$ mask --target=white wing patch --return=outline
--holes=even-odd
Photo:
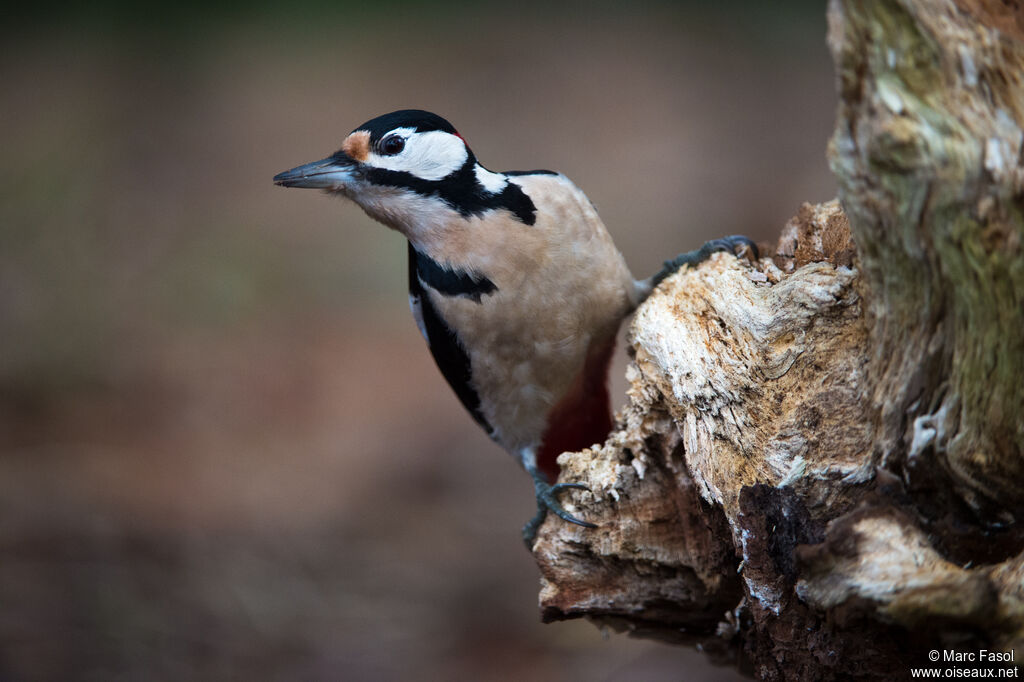
[[[372,152],[368,155],[367,164],[382,169],[407,172],[424,180],[431,181],[439,180],[462,168],[468,157],[468,151],[464,142],[457,136],[441,131],[415,132],[414,128],[398,128],[388,133],[388,135],[398,134],[405,138],[405,147],[402,152],[393,156],[387,156]]]
[[[409,300],[410,308],[414,319],[421,334],[425,340],[429,341],[422,312],[422,303],[419,296],[410,293]]]
[[[474,169],[477,181],[486,191],[492,194],[496,194],[500,192],[507,186],[508,182],[507,178],[502,174],[492,172],[477,164]]]

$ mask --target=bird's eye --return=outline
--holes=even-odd
[[[405,145],[405,141],[400,135],[391,135],[384,138],[380,143],[380,149],[382,154],[390,156],[398,154],[403,151]]]

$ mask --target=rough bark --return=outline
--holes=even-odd
[[[1024,14],[997,0],[833,0],[829,8],[829,44],[836,63],[841,101],[828,155],[840,186],[839,201],[801,208],[768,256],[753,265],[722,254],[668,279],[637,313],[630,330],[629,400],[612,435],[600,448],[562,455],[562,480],[584,482],[591,490],[565,496],[578,514],[601,524],[593,531],[549,519],[533,549],[542,572],[541,608],[545,621],[584,616],[642,635],[695,644],[766,679],[894,679],[928,663],[928,650],[950,648],[1015,650],[1024,659],[1024,93]]]

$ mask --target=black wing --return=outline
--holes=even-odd
[[[410,300],[415,312],[418,307],[423,332],[427,340],[429,348],[441,372],[464,406],[480,426],[490,435],[493,430],[480,410],[480,398],[472,384],[470,360],[457,335],[442,318],[428,296],[423,283],[439,277],[441,273],[448,273],[440,282],[453,292],[439,287],[440,293],[447,295],[468,295],[479,303],[482,293],[491,293],[496,289],[490,280],[482,278],[490,288],[480,292],[476,286],[466,290],[470,282],[479,282],[468,275],[452,273],[419,252],[410,243],[408,269]]]

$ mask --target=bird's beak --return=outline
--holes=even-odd
[[[355,166],[354,160],[340,152],[330,157],[302,165],[274,176],[273,180],[275,184],[286,187],[292,187],[337,190],[349,184],[353,178],[353,173]]]

